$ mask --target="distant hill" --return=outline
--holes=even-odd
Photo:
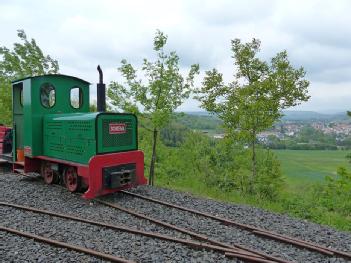
[[[183,113],[186,113],[184,114],[199,116],[213,116],[213,115],[206,111],[188,111]]]
[[[344,112],[329,114],[322,113],[311,111],[283,111],[284,116],[282,118],[283,121],[325,121],[342,120],[346,120],[349,118],[346,114],[346,112]]]
[[[284,116],[282,118],[283,121],[326,121],[347,120],[351,120],[351,118],[346,115],[346,112],[332,113],[329,114],[312,111],[283,111]],[[186,114],[196,116],[210,116],[216,118],[215,116],[205,111],[191,111],[187,112],[183,112]]]

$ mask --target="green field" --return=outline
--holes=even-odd
[[[277,154],[278,158],[281,162],[282,171],[287,180],[288,185],[295,186],[322,181],[326,176],[331,176],[336,175],[336,171],[339,166],[349,167],[349,165],[345,157],[349,151],[339,151],[317,150],[275,150],[274,152]]]

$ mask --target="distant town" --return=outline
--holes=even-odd
[[[320,131],[324,134],[329,135],[334,135],[339,138],[343,138],[349,136],[351,133],[351,122],[320,122],[322,121],[308,123],[302,122],[286,121],[288,122],[283,122],[275,125],[273,129],[268,131],[263,132],[258,135],[258,139],[261,141],[267,141],[270,136],[274,136],[280,139],[283,139],[287,137],[293,137],[298,135],[301,130],[307,126],[309,126],[318,131]]]
[[[285,115],[279,123],[275,124],[273,128],[260,133],[257,137],[259,143],[274,149],[351,149],[351,118],[346,115],[346,111],[335,114],[323,114],[315,112],[309,112],[298,111],[294,112],[286,112]],[[209,133],[209,135],[216,139],[222,139],[226,135],[222,132],[218,132],[216,133]]]

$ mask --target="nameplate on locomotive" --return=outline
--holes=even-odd
[[[125,123],[110,123],[109,126],[109,134],[123,134],[127,132],[127,128]]]

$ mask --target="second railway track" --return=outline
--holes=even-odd
[[[250,250],[250,242],[246,243],[241,241],[236,235],[229,237],[226,232],[233,231],[234,228],[240,229],[241,233],[245,232],[260,239],[260,248],[254,248],[255,252],[260,251],[262,256],[266,255],[271,256],[271,260],[283,262],[285,261],[310,262],[328,262],[332,258],[338,262],[349,262],[351,259],[351,253],[311,242],[280,234],[257,227],[221,217],[183,206],[148,197],[143,195],[127,192],[122,193],[135,199],[131,202],[129,198],[118,199],[120,198],[113,199],[120,201],[116,208],[126,212],[131,212],[138,217],[142,216],[153,221],[159,221],[163,224],[170,224],[200,236],[205,235],[209,237],[211,241],[224,245],[231,245],[235,247],[241,247]],[[292,257],[282,251],[280,256],[281,247],[285,247],[286,250],[296,250],[295,254],[307,255],[306,259],[302,260],[298,257]],[[223,227],[207,226],[207,230],[198,225],[204,225],[210,221],[215,221]],[[274,244],[269,250],[263,249],[266,243]],[[195,226],[188,222],[190,217],[194,218]],[[141,200],[148,202],[141,205]],[[113,205],[110,201],[108,205]],[[187,212],[187,216],[182,215]]]
[[[271,231],[247,224],[245,224],[219,216],[214,215],[191,208],[167,202],[150,197],[135,193],[127,191],[121,191],[125,194],[142,199],[169,207],[192,213],[197,215],[215,220],[220,222],[225,225],[233,226],[241,228],[250,232],[256,235],[261,236],[293,245],[330,256],[339,256],[351,261],[351,253],[346,252],[324,246],[314,243],[299,239],[284,235]]]

